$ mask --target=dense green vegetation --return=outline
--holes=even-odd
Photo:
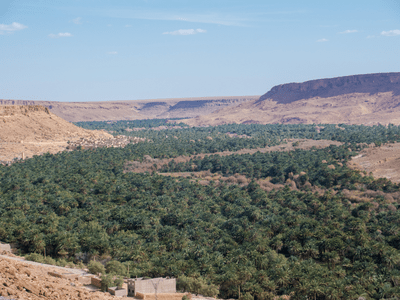
[[[338,125],[328,124],[317,125],[297,124],[293,125],[271,124],[266,125],[254,124],[245,125],[239,124],[230,124],[211,127],[204,127],[188,128],[186,124],[182,123],[169,123],[168,120],[180,120],[178,119],[154,119],[150,120],[141,120],[98,122],[78,122],[74,124],[87,129],[104,129],[108,131],[113,131],[114,134],[120,134],[151,138],[157,140],[164,139],[166,135],[171,136],[176,136],[187,139],[185,141],[201,139],[207,136],[214,138],[221,134],[230,133],[252,137],[252,141],[247,141],[248,145],[254,144],[253,147],[257,144],[263,144],[258,140],[267,141],[281,141],[282,139],[293,138],[321,139],[334,140],[350,143],[382,143],[400,141],[400,126],[396,126],[391,124],[387,127],[382,125],[375,126],[353,125],[348,125],[342,124]],[[124,129],[128,129],[143,128],[150,129],[161,126],[166,126],[171,128],[161,131],[147,130],[136,132],[128,132]],[[184,129],[173,129],[175,125],[185,127]]]
[[[397,140],[399,127],[385,127],[343,126],[345,130],[328,125],[318,134],[313,125],[227,125],[206,128],[157,131],[147,130],[133,133],[149,138],[150,142],[129,145],[125,148],[101,148],[93,150],[80,150],[52,155],[48,154],[16,163],[9,167],[0,166],[0,241],[19,243],[22,250],[29,253],[44,253],[55,258],[75,258],[81,252],[96,256],[109,256],[129,267],[129,276],[173,276],[181,278],[180,287],[187,290],[195,289],[214,296],[216,292],[222,298],[269,299],[281,295],[292,295],[292,299],[356,299],[360,296],[370,299],[392,298],[400,295],[400,207],[398,202],[390,201],[386,193],[399,192],[399,186],[387,180],[377,180],[349,169],[344,163],[361,147],[355,143]],[[179,179],[152,174],[124,173],[124,165],[127,160],[142,159],[145,154],[154,157],[171,157],[230,149],[235,150],[279,143],[286,138],[320,138],[322,134],[325,138],[341,140],[350,144],[311,151],[298,150],[287,153],[260,153],[222,157],[214,155],[185,164],[170,163],[165,170],[183,171],[193,169],[206,170],[228,176],[237,172],[253,180],[246,186],[230,185],[220,182],[204,186],[188,179]],[[267,192],[257,184],[256,179],[271,177],[274,182],[283,183],[291,176],[305,172],[298,179],[324,189],[324,193],[313,193],[309,186],[293,191],[288,187]],[[343,189],[384,191],[368,201],[355,201],[348,197]],[[225,132],[250,135],[251,139],[228,137]]]
[[[99,121],[77,122],[73,123],[80,127],[87,129],[95,130],[104,129],[108,131],[113,131],[119,134],[125,134],[125,129],[144,128],[148,129],[157,127],[162,126],[172,127],[176,126],[189,127],[186,124],[178,122],[176,123],[167,121],[172,120],[181,120],[178,118],[173,118],[169,119],[153,119],[121,121]]]
[[[105,122],[81,122],[76,124],[88,129],[101,129],[112,130],[115,135],[121,134],[149,139],[150,143],[142,143],[136,146],[134,151],[138,160],[146,154],[154,158],[169,158],[184,155],[192,155],[200,153],[213,153],[227,150],[232,151],[278,145],[288,139],[298,139],[333,140],[351,144],[352,149],[362,149],[361,143],[369,144],[374,143],[378,145],[383,143],[400,141],[400,127],[392,125],[386,126],[341,125],[339,126],[330,124],[316,125],[297,124],[293,125],[272,124],[266,125],[253,124],[245,125],[233,124],[210,127],[157,130],[150,129],[163,124],[172,128],[174,124],[168,123],[166,119],[154,120],[119,121],[109,124]],[[126,128],[131,128],[144,127],[148,130],[128,132]],[[227,133],[247,136],[252,138],[230,137]]]

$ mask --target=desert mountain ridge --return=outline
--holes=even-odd
[[[46,107],[53,113],[70,122],[87,121],[135,120],[140,119],[167,118],[192,118],[198,116],[209,114],[223,107],[235,106],[242,103],[259,99],[259,96],[230,96],[226,97],[209,97],[187,98],[176,98],[145,100],[104,101],[98,102],[67,102],[45,101],[15,100],[0,100],[0,105],[40,105]]]
[[[335,97],[343,95],[356,93],[367,94],[365,93],[373,94],[389,92],[393,92],[395,97],[400,95],[400,73],[377,73],[375,74],[370,74],[354,75],[332,78],[312,80],[300,83],[290,83],[274,86],[271,90],[260,97],[256,103],[262,102],[268,99],[275,101],[279,104],[287,104],[295,101],[309,99],[316,97],[325,98]]]
[[[240,96],[142,100],[90,102],[66,102],[11,100],[0,100],[0,105],[41,105],[48,108],[51,112],[70,122],[85,121],[128,120],[162,118],[187,118],[184,122],[193,126],[216,125],[235,123],[256,123],[260,124],[275,123],[291,124],[300,123],[336,123],[372,125],[379,124],[400,124],[400,72],[355,75],[307,81],[302,83],[288,83],[275,86],[262,96]]]
[[[256,123],[260,124],[277,123],[289,124],[304,123],[308,124],[331,123],[360,124],[370,125],[390,123],[400,125],[400,73],[376,73],[315,80],[299,83],[289,83],[276,86],[256,100],[242,103],[234,107],[223,108],[208,115],[185,120],[184,122],[193,126],[226,124],[233,123]]]

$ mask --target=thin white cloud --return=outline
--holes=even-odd
[[[382,30],[381,35],[386,36],[395,36],[400,35],[400,30],[396,30],[398,29],[395,30],[383,31]]]
[[[165,32],[162,34],[177,35],[191,35],[199,33],[205,33],[206,31],[207,30],[199,29],[180,29],[175,31],[169,32]]]
[[[16,22],[14,22],[9,25],[5,24],[0,24],[0,34],[3,34],[4,32],[11,33],[15,31],[23,30],[24,29],[28,27],[24,25]]]
[[[112,52],[109,52],[106,54],[115,55],[119,53],[116,51],[110,51]]]
[[[105,15],[111,17],[117,18],[136,19],[152,20],[175,21],[179,21],[199,23],[215,24],[229,26],[248,26],[244,24],[251,20],[247,17],[231,14],[209,13],[202,13],[198,14],[188,13],[181,13],[161,11],[142,10],[134,9],[128,9],[99,9],[95,10],[96,13]]]
[[[72,21],[74,24],[79,25],[83,23],[82,20],[82,18],[80,17],[78,17],[72,20]]]
[[[357,30],[346,30],[342,32],[338,32],[341,34],[358,33],[357,32],[359,31]]]
[[[330,41],[328,39],[324,38],[317,40],[317,42],[325,42]]]
[[[69,37],[72,37],[73,35],[71,33],[65,32],[66,33],[51,34],[49,34],[49,37],[52,38]]]

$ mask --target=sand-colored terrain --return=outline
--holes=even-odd
[[[197,98],[165,99],[119,101],[89,102],[67,102],[8,100],[0,100],[0,105],[33,105],[38,104],[46,107],[52,112],[65,120],[74,122],[83,121],[126,120],[162,118],[189,118],[185,122],[192,126],[215,125],[234,123],[258,123],[262,124],[275,123],[293,124],[300,123],[338,123],[371,125],[378,124],[400,124],[400,73],[376,73],[315,80],[299,83],[289,83],[276,86],[262,96],[203,97]]]
[[[368,125],[387,124],[391,123],[396,125],[400,125],[400,96],[396,96],[391,92],[370,95],[366,93],[355,93],[325,98],[316,97],[308,99],[300,100],[286,104],[280,104],[272,100],[267,100],[260,102],[254,101],[241,104],[235,107],[229,107],[215,112],[209,115],[198,117],[182,121],[185,123],[192,126],[216,125],[236,123],[252,124],[250,123],[265,124],[277,123],[288,124],[328,124],[338,124],[342,123],[347,124],[361,124]]]
[[[22,159],[45,153],[56,153],[65,150],[73,145],[86,145],[88,141],[98,145],[103,144],[106,146],[123,146],[131,141],[127,139],[115,138],[110,134],[103,131],[95,131],[83,129],[72,124],[52,113],[47,108],[40,106],[0,106],[0,162],[4,163],[11,161],[15,158]]]
[[[227,97],[210,97],[161,99],[147,100],[114,101],[92,102],[66,102],[44,101],[12,100],[0,100],[0,105],[40,105],[46,107],[53,113],[66,120],[71,122],[86,121],[128,120],[160,118],[190,118],[203,115],[208,114],[223,107],[234,106],[244,102],[257,100],[260,96],[229,96]]]
[[[360,154],[352,158],[352,161],[347,164],[353,168],[366,171],[369,175],[370,171],[375,178],[386,178],[390,180],[395,183],[400,183],[400,143],[391,143],[389,144],[385,144],[380,147],[376,147],[372,146],[361,151]]]
[[[370,125],[391,123],[396,125],[400,124],[400,73],[380,73],[374,74],[358,75],[316,80],[300,83],[292,83],[275,86],[268,92],[255,101],[243,103],[235,107],[227,107],[205,116],[200,116],[183,122],[193,126],[226,124],[233,123],[257,123],[261,124],[276,123],[291,124],[304,123],[311,124],[330,123],[361,124]]]
[[[122,299],[133,299],[126,297],[115,297],[107,293],[96,291],[91,291],[85,287],[82,283],[75,279],[69,279],[57,278],[47,274],[52,271],[56,271],[60,272],[59,268],[53,266],[36,264],[29,262],[18,261],[1,255],[0,260],[0,297],[7,297],[6,299],[36,300],[43,299],[77,300],[80,299],[90,300],[97,299],[101,300]]]

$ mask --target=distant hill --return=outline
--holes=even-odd
[[[235,106],[242,103],[259,99],[259,96],[230,96],[228,97],[212,97],[190,98],[163,99],[147,100],[112,101],[94,102],[66,102],[44,101],[12,100],[0,100],[0,105],[40,105],[46,107],[53,113],[66,120],[71,122],[86,121],[127,120],[147,119],[158,118],[192,118],[198,116],[209,114],[223,107]]]
[[[304,99],[310,99],[316,97],[327,98],[340,96],[353,93],[358,93],[374,95],[378,93],[393,92],[395,97],[400,95],[400,73],[380,73],[376,74],[355,75],[326,79],[321,79],[308,81],[301,83],[289,83],[275,86],[268,92],[260,97],[260,99],[255,103],[259,103],[268,99],[275,101],[279,104],[285,104]]]
[[[354,75],[327,79],[314,80],[301,83],[289,83],[276,86],[257,100],[240,104],[234,107],[224,108],[206,116],[202,116],[184,121],[190,125],[214,125],[232,123],[258,123],[262,124],[271,123],[331,123],[364,124],[368,125],[393,123],[400,124],[400,73],[379,73],[375,74]]]

